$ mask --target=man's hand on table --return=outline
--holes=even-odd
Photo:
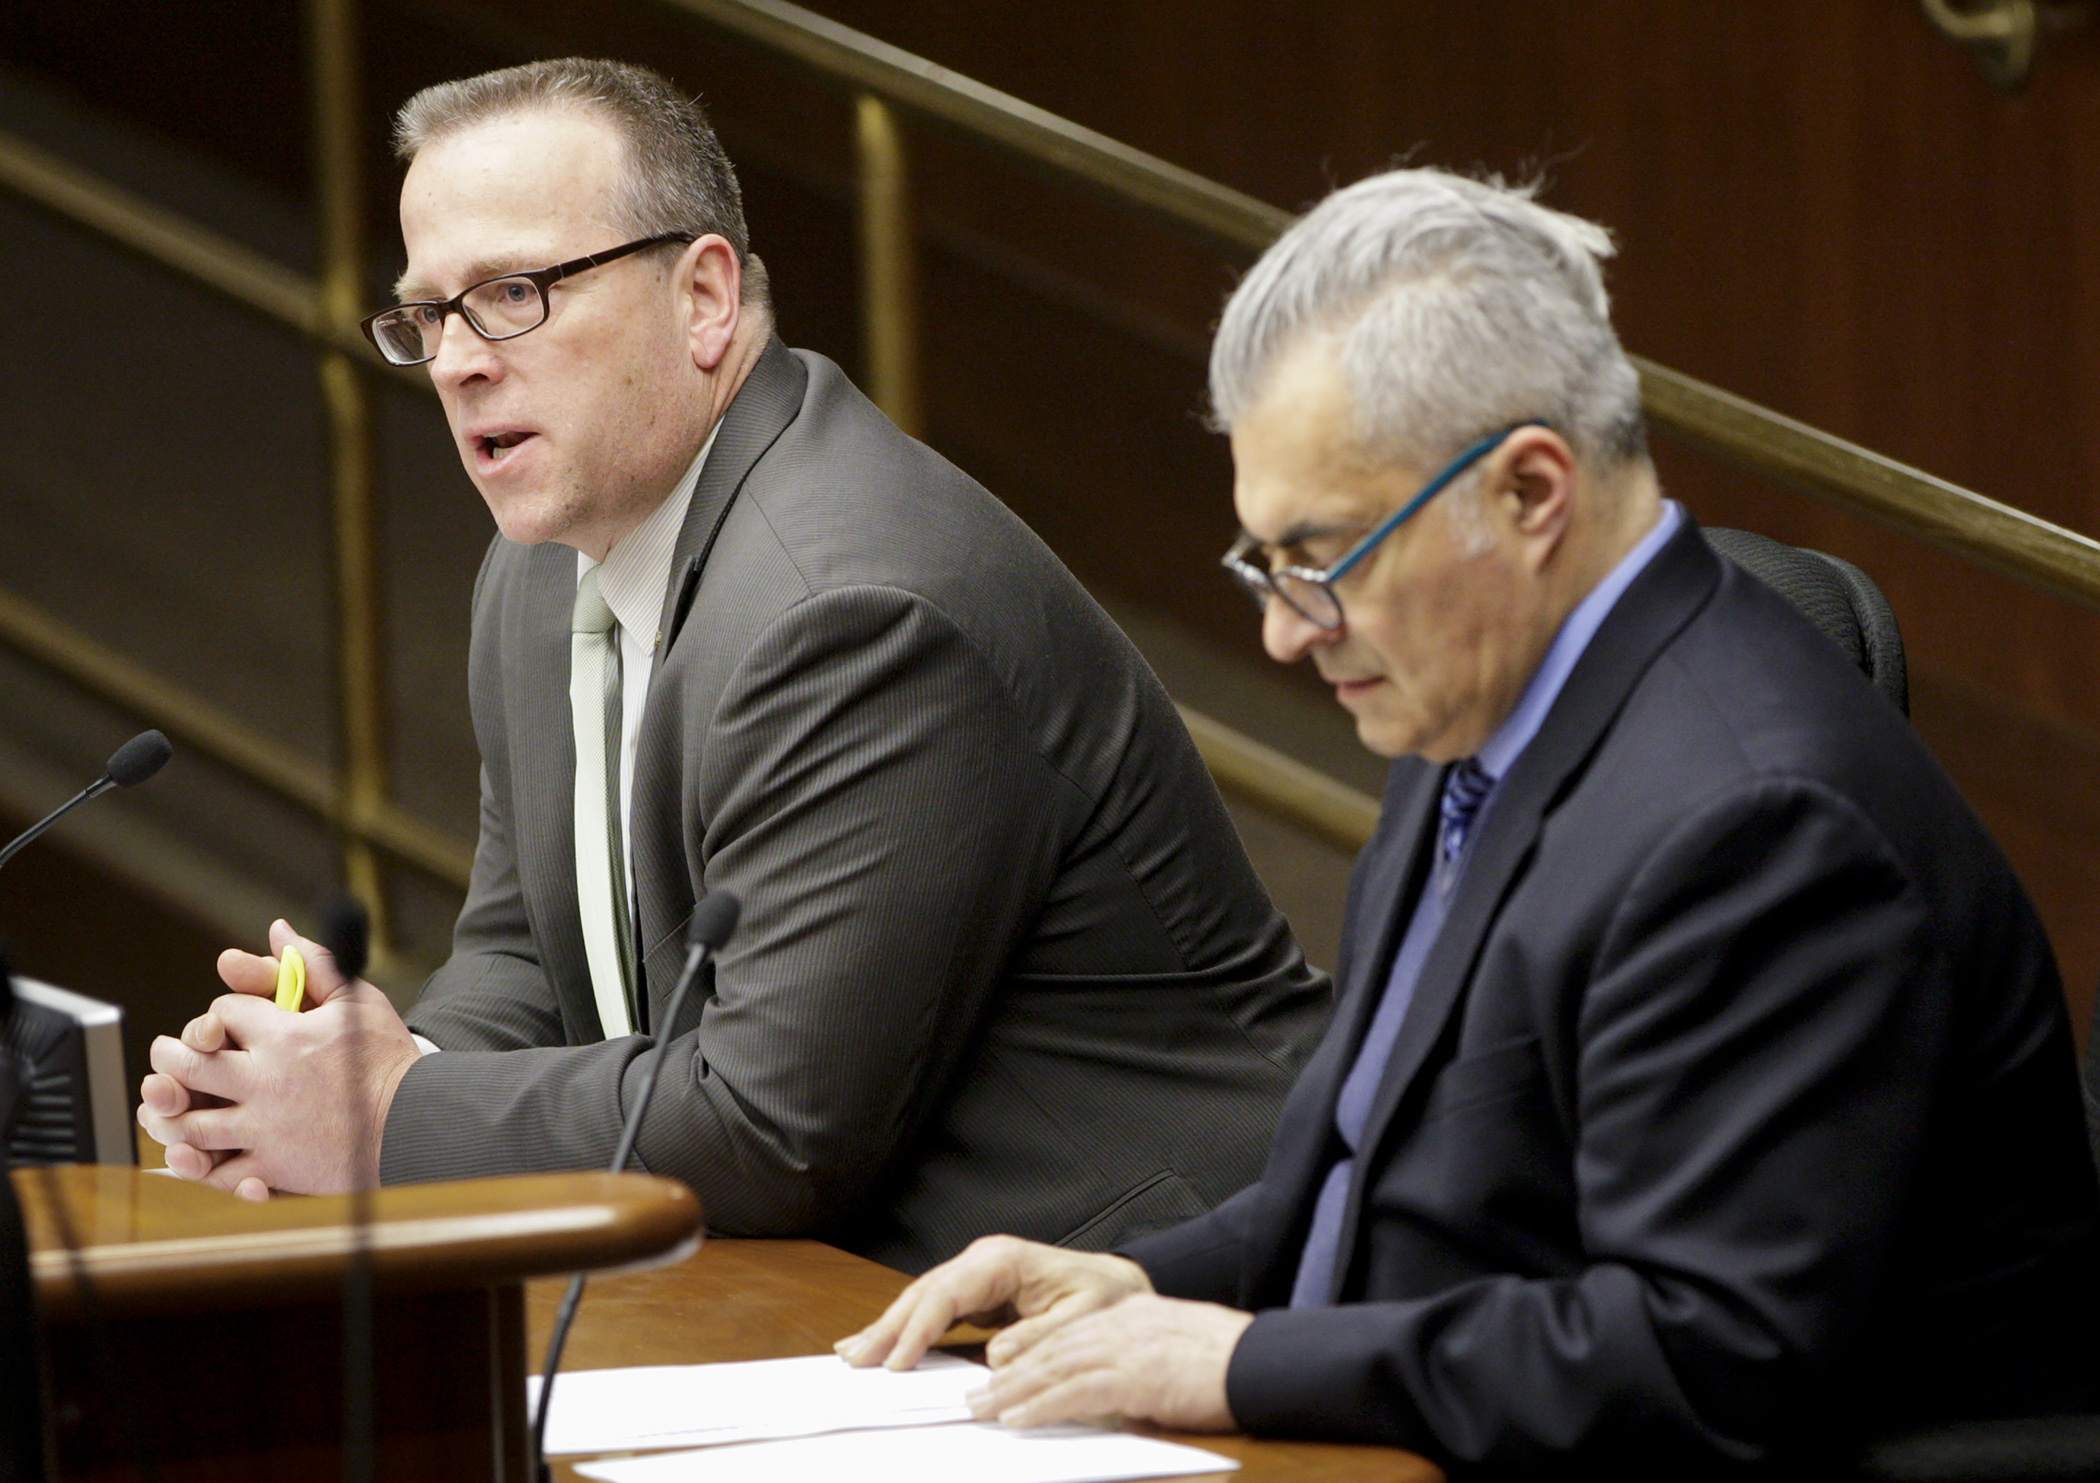
[[[157,1037],[149,1051],[153,1072],[142,1081],[138,1122],[166,1148],[170,1171],[260,1201],[274,1191],[337,1193],[377,1184],[381,1135],[395,1088],[421,1052],[383,992],[363,980],[344,980],[327,948],[297,936],[283,920],[270,928],[273,953],[295,945],[307,962],[306,1012],[288,1013],[275,1006],[276,960],[230,949],[218,959],[219,974],[230,990],[184,1028],[181,1038]]]
[[[1232,1351],[1252,1315],[1222,1306],[1158,1297],[1141,1268],[1124,1258],[1077,1252],[1008,1237],[986,1237],[916,1280],[872,1326],[838,1343],[838,1351],[852,1364],[908,1369],[957,1321],[1008,1325],[986,1347],[994,1378],[971,1398],[977,1416],[1020,1428],[1113,1415],[1147,1420],[1179,1430],[1231,1430],[1235,1424],[1226,1402],[1225,1379]]]

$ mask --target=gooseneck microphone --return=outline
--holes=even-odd
[[[104,775],[16,838],[0,851],[0,867],[4,867],[18,852],[32,842],[73,808],[116,787],[129,788],[150,778],[164,766],[172,755],[172,746],[160,730],[148,730],[134,737],[122,746],[109,758]]]
[[[705,961],[729,939],[738,924],[741,908],[739,900],[727,891],[714,891],[697,904],[688,923],[686,960],[661,1022],[666,1037],[675,1027],[683,1004]],[[530,1455],[536,1483],[549,1483],[552,1477],[545,1457],[544,1440],[555,1379],[568,1332],[581,1299],[587,1275],[576,1273],[558,1310],[543,1371],[538,1405],[534,1414]],[[610,1172],[621,1173],[631,1153],[654,1092],[665,1047],[660,1040],[644,1067],[634,1106],[628,1116],[610,1166]]]
[[[376,1476],[376,1433],[374,1355],[374,1284],[371,1243],[372,1191],[361,1182],[350,1191],[352,1247],[343,1282],[342,1321],[344,1483],[374,1483]],[[345,895],[332,898],[323,906],[317,940],[327,949],[344,981],[357,981],[367,966],[371,934],[370,915],[360,901]],[[363,1084],[364,1040],[354,1021],[347,1041],[355,1085]],[[355,1091],[348,1118],[352,1137],[362,1142],[370,1133],[369,1116]]]
[[[369,914],[363,905],[353,898],[342,896],[331,899],[323,908],[318,941],[329,950],[344,980],[357,980],[367,967],[371,931]]]

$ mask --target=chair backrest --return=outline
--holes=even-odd
[[[1907,675],[1900,632],[1888,600],[1865,573],[1850,563],[1823,552],[1789,546],[1756,533],[1720,528],[1701,529],[1709,546],[1779,593],[1837,645],[1902,713],[1908,715]]]

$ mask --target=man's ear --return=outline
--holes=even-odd
[[[687,245],[676,266],[676,286],[684,315],[687,341],[695,366],[710,373],[719,367],[732,344],[741,316],[741,267],[733,246],[719,234],[708,234]]]
[[[1570,446],[1556,431],[1542,426],[1526,426],[1511,434],[1497,456],[1502,495],[1518,536],[1535,547],[1542,561],[1565,535],[1572,513],[1577,479],[1576,458]]]

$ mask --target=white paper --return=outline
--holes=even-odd
[[[963,1396],[989,1379],[985,1367],[947,1355],[930,1354],[912,1372],[854,1368],[833,1354],[765,1361],[561,1372],[555,1385],[546,1436],[547,1454],[597,1453],[755,1441],[837,1431],[967,1421],[972,1416]],[[529,1404],[537,1408],[540,1379],[529,1377]]]
[[[965,1477],[972,1483],[1098,1483],[1228,1472],[1240,1467],[1236,1460],[1198,1448],[1088,1427],[1056,1427],[1027,1432],[1011,1432],[995,1423],[970,1423],[884,1431],[848,1432],[577,1465],[578,1473],[607,1483],[804,1483],[918,1483]]]

